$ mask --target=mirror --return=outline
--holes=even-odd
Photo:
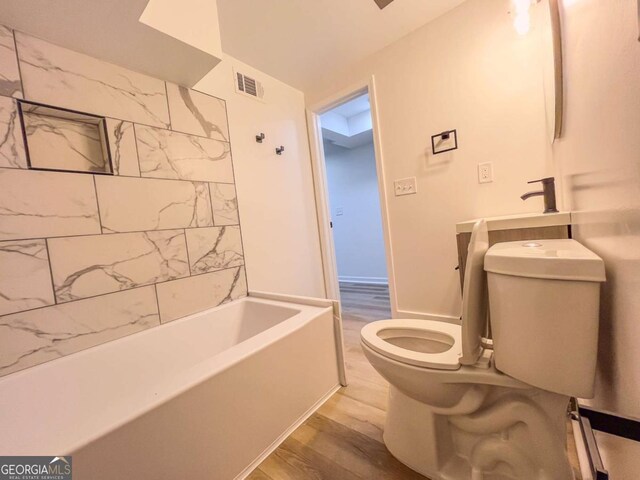
[[[541,55],[543,71],[546,120],[549,138],[552,143],[562,135],[564,97],[563,92],[563,69],[562,48],[561,27],[558,0],[540,0],[536,7],[538,13],[539,29],[541,37]]]

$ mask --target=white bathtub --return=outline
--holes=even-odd
[[[249,297],[10,375],[0,380],[0,455],[73,455],[74,480],[186,480],[243,478],[293,429],[338,388],[343,372],[339,326],[335,326],[331,301],[296,299],[294,303],[255,297]]]

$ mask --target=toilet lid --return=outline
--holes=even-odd
[[[381,355],[391,358],[400,362],[422,367],[437,369],[455,370],[460,368],[459,360],[461,355],[461,326],[454,324],[437,321],[414,319],[394,319],[371,322],[361,329],[361,339],[364,344]]]
[[[471,239],[469,245],[464,280],[462,314],[462,356],[459,362],[464,365],[475,365],[483,352],[482,339],[486,325],[487,315],[487,286],[486,275],[484,271],[484,259],[489,246],[487,225],[485,220],[481,219],[476,222],[473,228]]]

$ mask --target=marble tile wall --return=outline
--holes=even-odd
[[[245,296],[248,293],[225,101],[122,68],[0,26],[0,377]],[[106,174],[89,166],[86,173],[33,170],[28,167],[16,98],[105,117],[112,170]],[[48,125],[40,118],[26,123],[40,142],[42,162],[76,164],[86,161],[87,132],[76,132],[77,126]]]
[[[164,283],[157,284],[157,290],[161,322],[168,322],[245,296],[247,288],[244,267],[236,267]]]
[[[0,96],[0,168],[26,168],[27,164],[25,151],[23,143],[22,134],[16,101],[11,98]]]
[[[136,134],[141,176],[146,177],[205,181],[227,183],[233,183],[233,173],[231,159],[230,145],[226,142],[144,126],[136,126],[135,130]]]
[[[213,226],[212,211],[208,185],[203,182],[177,181],[109,176],[100,176],[95,179],[101,214],[103,232],[121,232]]]
[[[8,97],[22,98],[22,89],[19,70],[17,62],[14,37],[12,30],[0,24],[0,95]]]

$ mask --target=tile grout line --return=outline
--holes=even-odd
[[[47,254],[47,262],[49,269],[52,292],[54,303],[53,305],[57,305],[58,303],[55,286],[52,268],[50,251],[47,238],[45,238],[44,241]]]
[[[102,115],[90,112],[81,111],[57,104],[42,103],[27,99],[23,89],[21,87],[22,98],[18,98],[1,94],[0,97],[16,100],[23,100],[26,102],[37,103],[41,105],[57,109],[71,110],[77,113],[101,117],[107,119],[135,124],[141,126],[164,131],[175,133],[180,135],[197,137],[201,139],[210,140],[221,143],[229,144],[230,140],[205,136],[200,134],[183,131],[142,122],[136,120],[121,118],[110,115]],[[20,64],[18,58],[18,63],[19,75],[21,76]],[[20,79],[22,87],[22,76]]]
[[[136,163],[139,175],[137,177],[135,176],[130,176],[133,178],[143,178],[142,175],[140,164],[140,157],[138,147],[138,142],[136,128],[136,123],[131,122],[134,139],[134,144],[136,152]]]
[[[15,315],[56,306],[62,306],[90,299],[98,298],[103,296],[112,295],[133,290],[144,288],[156,285],[169,283],[216,273],[237,268],[241,268],[245,266],[243,261],[242,265],[237,265],[220,269],[185,276],[156,282],[152,282],[125,289],[102,293],[85,297],[75,299],[63,302],[58,302],[53,305],[47,305],[14,312],[0,315],[0,319],[11,315]]]
[[[164,83],[165,91],[165,99],[167,106],[167,111],[169,119],[169,130],[174,131],[171,116],[171,110],[169,102],[169,97],[168,92],[167,81],[165,80],[162,82]]]
[[[33,237],[10,238],[6,239],[0,239],[0,243],[11,241],[20,241],[33,240],[45,238],[52,239],[74,238],[83,237],[95,237],[102,236],[123,235],[140,233],[159,232],[165,232],[170,231],[200,229],[212,228],[212,226],[176,226],[169,228],[154,229],[148,230],[139,230],[116,232],[112,231],[108,231],[101,233],[86,233],[69,235],[49,236],[45,236],[41,235]],[[231,225],[224,225],[227,226],[241,226],[238,224],[233,224]]]
[[[80,175],[99,175],[100,177],[115,178],[129,178],[143,180],[148,180],[165,181],[187,183],[214,183],[228,185],[235,185],[235,183],[229,182],[221,182],[208,179],[206,180],[196,180],[176,178],[168,178],[144,176],[122,175],[117,175],[105,173],[100,173],[85,171],[75,171],[58,169],[40,168],[21,168],[0,166],[0,170],[22,172],[33,171],[38,172]]]
[[[16,37],[14,29],[10,29],[13,41],[15,51],[15,55],[16,63],[18,71],[20,83],[20,92],[23,100],[26,98],[24,85],[19,56]],[[14,98],[13,96],[8,98]]]
[[[211,191],[211,182],[207,182],[207,188],[209,195],[209,201],[211,210],[212,226],[216,228],[215,211],[213,200],[214,198]]]
[[[163,324],[159,301],[159,296],[157,286],[157,282],[153,284],[155,294],[156,306],[157,306],[158,316],[159,325]]]
[[[100,227],[100,234],[101,236],[104,232],[103,224],[101,216],[98,194],[96,180],[96,176],[92,175],[94,190],[96,201],[97,210],[99,223]]]
[[[189,243],[188,238],[186,232],[186,228],[183,229],[183,233],[185,240],[185,244],[187,259],[189,271],[189,276],[193,276],[193,273],[191,268],[191,264],[189,252]],[[203,228],[212,228],[210,227],[200,227]]]

